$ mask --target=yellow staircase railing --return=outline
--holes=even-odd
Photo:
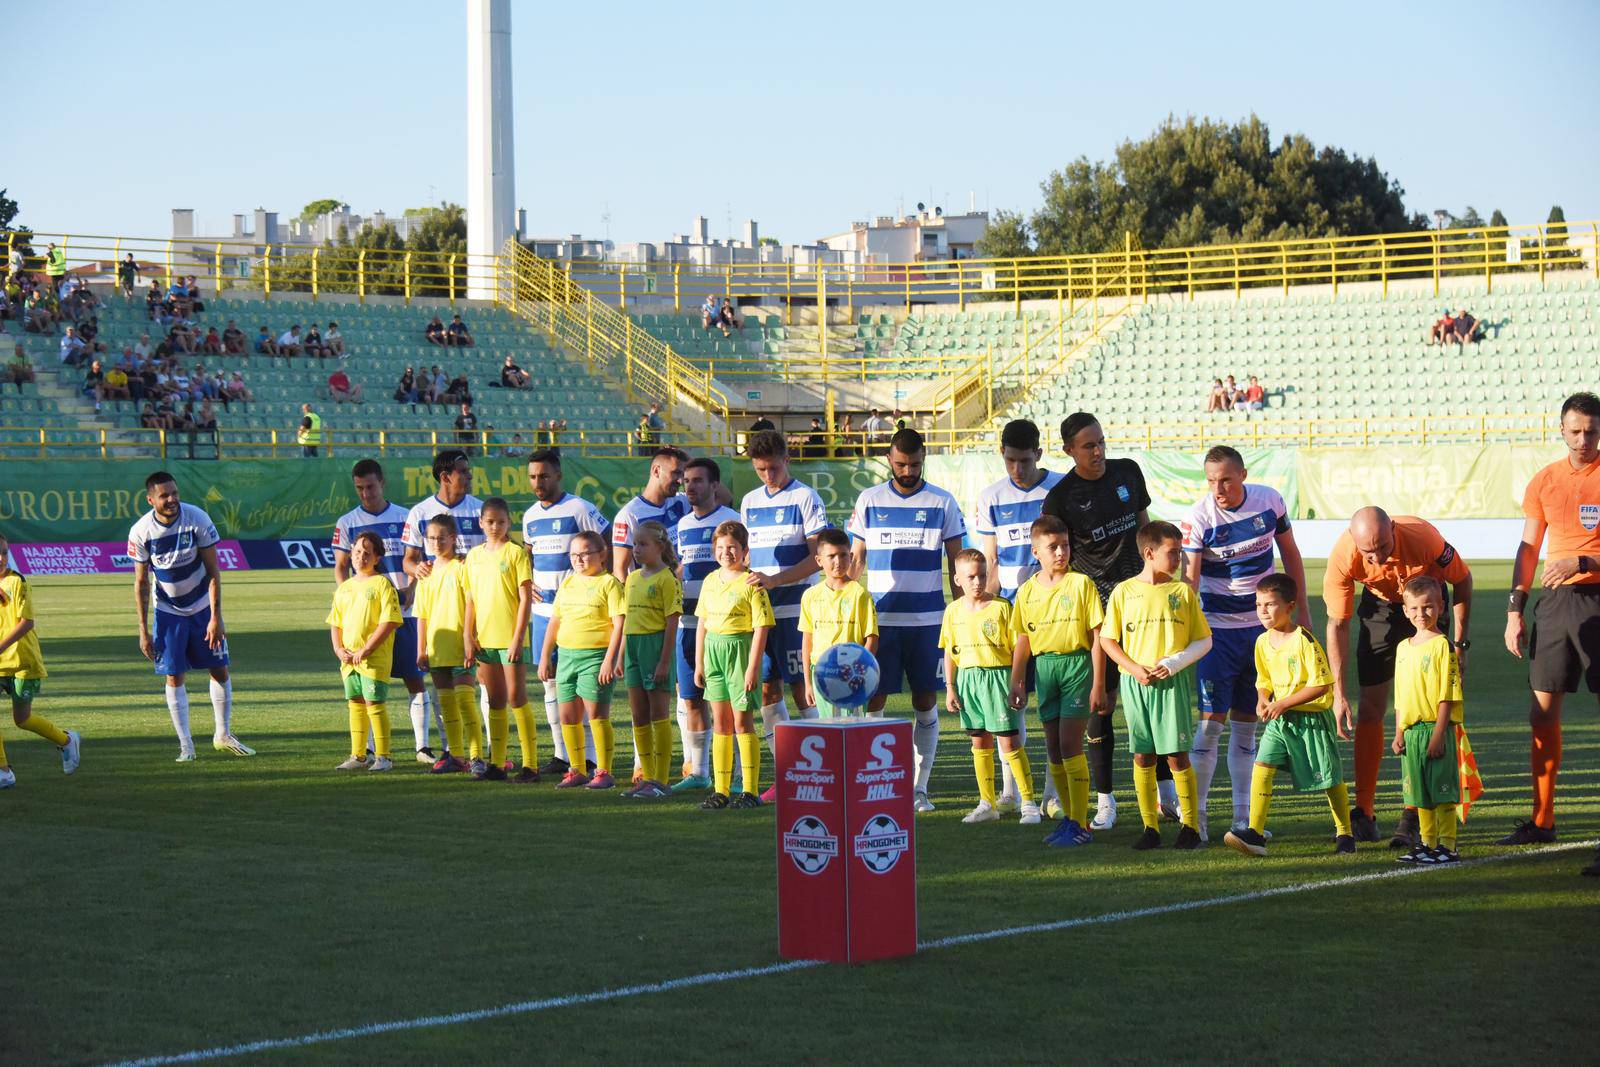
[[[508,239],[499,258],[500,274],[498,288],[499,304],[540,329],[570,353],[584,361],[592,373],[598,373],[622,383],[631,401],[642,403],[660,401],[671,423],[685,422],[674,413],[686,408],[699,414],[698,425],[673,425],[673,430],[690,430],[707,439],[732,443],[728,400],[707,369],[696,367],[675,353],[669,345],[639,327],[624,311],[603,302],[592,291],[574,282],[564,269],[529,252],[514,239]]]

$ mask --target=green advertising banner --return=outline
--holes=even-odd
[[[1488,445],[1448,445],[1378,448],[1329,448],[1298,451],[1295,458],[1301,489],[1302,518],[1345,519],[1362,506],[1379,505],[1392,513],[1454,519],[1514,518],[1520,516],[1522,493],[1535,471],[1563,455],[1561,445],[1525,444],[1496,444]]]

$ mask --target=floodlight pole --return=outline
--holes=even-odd
[[[484,268],[485,258],[494,256],[514,230],[514,158],[511,62],[511,21],[510,0],[467,0],[467,148],[468,184],[466,220],[468,231],[468,299],[494,299],[493,272]]]

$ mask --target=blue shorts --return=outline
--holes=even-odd
[[[877,657],[881,673],[877,694],[881,696],[899,694],[902,690],[902,679],[908,679],[911,693],[942,693],[944,689],[943,667],[944,657],[938,643],[940,625],[880,627]]]
[[[802,659],[802,639],[798,627],[798,617],[777,618],[767,638],[763,676],[764,681],[780,681],[792,685],[800,682],[804,678],[805,669]]]
[[[1196,679],[1200,714],[1224,716],[1231,710],[1247,711],[1253,715],[1257,703],[1256,678],[1254,651],[1256,640],[1265,630],[1260,626],[1237,628],[1219,628],[1212,631],[1213,647],[1198,663]]]
[[[153,641],[155,654],[154,665],[155,673],[165,676],[183,675],[192,670],[208,670],[228,667],[229,659],[226,641],[216,653],[206,644],[205,634],[211,618],[210,608],[206,607],[190,617],[156,609],[154,613]]]
[[[416,667],[418,633],[417,628],[417,620],[413,617],[403,618],[402,624],[394,631],[393,640],[391,677],[405,679],[420,678],[423,672]]]
[[[697,629],[682,627],[681,618],[676,640],[676,665],[678,698],[685,700],[704,700],[704,690],[695,684],[694,659]]]
[[[549,617],[531,613],[529,640],[527,647],[530,654],[534,677],[536,678],[544,643],[550,620]],[[551,651],[551,662],[553,667],[558,659],[559,649],[554,647]],[[554,681],[549,684],[553,692]]]

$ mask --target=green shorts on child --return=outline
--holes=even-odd
[[[748,691],[743,687],[749,666],[753,637],[750,632],[725,634],[707,632],[704,637],[704,650],[705,700],[729,702],[735,711],[755,713],[760,707],[760,686]]]
[[[1089,713],[1089,701],[1093,671],[1089,651],[1081,650],[1069,653],[1043,653],[1035,658],[1035,686],[1041,722],[1052,722],[1062,717],[1075,718],[1086,717]]]
[[[344,675],[344,687],[346,700],[359,700],[369,703],[387,703],[388,683],[352,671]]]
[[[1405,748],[1401,758],[1402,780],[1404,804],[1409,807],[1432,808],[1445,804],[1460,803],[1458,756],[1454,724],[1448,727],[1445,734],[1444,751],[1438,759],[1428,759],[1427,752],[1435,727],[1435,722],[1416,722],[1404,731]]]
[[[1001,734],[1017,730],[1021,713],[1010,708],[1010,667],[966,667],[958,669],[956,681],[957,694],[961,705],[960,717],[963,729]]]
[[[665,631],[658,631],[653,633],[633,634],[625,636],[624,655],[624,683],[629,688],[672,690],[676,688],[676,664],[673,657],[668,657],[668,671],[663,683],[656,685],[655,674],[665,642]]]
[[[1142,685],[1126,674],[1121,675],[1120,690],[1129,736],[1130,752],[1145,755],[1173,755],[1188,752],[1191,744],[1195,703],[1191,669],[1185,669],[1173,677],[1155,680],[1149,685]]]
[[[1337,747],[1337,731],[1333,713],[1327,710],[1309,711],[1289,710],[1266,724],[1258,741],[1255,763],[1289,770],[1296,791],[1325,791],[1343,782],[1341,757]]]
[[[598,676],[607,651],[605,648],[585,649],[561,648],[556,664],[556,684],[558,701],[567,702],[580,698],[599,703],[608,703],[612,700],[614,681],[601,686]]]

